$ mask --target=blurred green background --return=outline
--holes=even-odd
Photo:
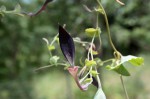
[[[0,16],[0,99],[92,99],[97,89],[90,85],[89,91],[85,92],[80,91],[73,80],[64,69],[64,67],[60,66],[47,68],[34,73],[34,69],[42,66],[49,65],[49,53],[47,49],[46,43],[41,38],[46,38],[51,41],[58,31],[58,23],[62,24],[66,24],[66,27],[73,37],[81,37],[82,40],[90,41],[91,39],[87,38],[84,32],[85,28],[94,26],[95,16],[91,13],[87,12],[83,7],[83,3],[92,9],[96,4],[96,0],[55,0],[54,2],[50,3],[44,12],[35,17],[21,17],[16,15],[10,14],[6,14],[4,18]],[[150,99],[150,55],[150,0],[122,0],[127,5],[121,6],[113,0],[101,0],[108,15],[110,26],[112,38],[118,50],[124,55],[130,54],[144,57],[145,61],[144,66],[138,67],[133,67],[129,65],[127,67],[132,75],[129,77],[124,77],[125,82],[129,95],[130,99]],[[102,66],[100,73],[101,78],[104,91],[108,99],[124,99],[124,94],[119,77],[119,75],[114,72],[105,70]],[[38,10],[45,0],[0,0],[0,6],[4,5],[9,10],[13,10],[16,4],[20,4],[23,11],[28,12],[34,12]],[[108,42],[105,25],[104,18],[100,16],[100,25],[102,32],[103,50],[101,56],[103,60],[112,57],[112,50]],[[81,46],[77,45],[76,48],[76,60],[83,56],[84,50]],[[52,53],[60,56],[64,59],[58,45],[56,43],[57,50]],[[76,64],[79,64],[79,61],[77,60]]]

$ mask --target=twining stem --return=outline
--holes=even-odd
[[[89,48],[88,52],[87,56],[88,54],[87,58],[88,56],[88,60],[90,60],[90,55],[89,57],[91,51],[91,58],[93,61],[93,54],[92,50],[93,52],[92,47],[95,37],[96,33],[95,33],[90,44],[90,48]]]
[[[105,19],[107,31],[108,35],[109,41],[112,47],[115,52],[118,52],[113,43],[111,38],[109,26],[107,15],[102,5],[99,0],[97,0],[98,3],[103,12],[103,14]]]
[[[111,59],[107,59],[109,60],[102,61],[103,64],[114,60],[113,58]]]
[[[99,29],[99,23],[98,25],[99,21],[99,17],[98,19],[99,16],[99,13],[97,11],[96,14],[96,28]],[[100,33],[98,33],[99,41],[100,45],[100,49],[101,49],[102,43],[100,35]],[[99,32],[99,31],[98,30],[98,32]]]
[[[55,42],[57,37],[58,37],[59,33],[57,33],[57,34],[54,38],[52,42],[51,41],[50,46],[52,46],[54,42]]]
[[[77,43],[84,44],[89,44],[91,42],[82,41],[78,40],[75,38],[73,38],[73,41]]]
[[[120,79],[125,93],[126,99],[129,99],[129,97],[126,89],[124,83],[122,75],[120,75]]]
[[[98,88],[101,88],[101,86],[102,88],[100,79],[99,75],[96,75],[96,76],[98,83]],[[95,67],[95,71],[98,72],[96,66]]]

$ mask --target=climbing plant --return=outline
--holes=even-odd
[[[50,42],[45,38],[42,39],[46,42],[50,55],[50,65],[45,67],[41,67],[37,69],[35,70],[37,70],[52,66],[61,66],[61,65],[65,67],[65,70],[69,70],[68,71],[73,78],[79,88],[83,91],[89,90],[88,89],[88,88],[92,83],[97,89],[97,91],[94,97],[94,99],[106,99],[105,92],[103,91],[100,79],[100,73],[98,70],[98,68],[103,66],[108,70],[116,72],[120,78],[123,88],[125,93],[126,99],[130,99],[129,98],[123,79],[123,76],[130,76],[130,72],[126,69],[126,65],[124,64],[128,63],[132,64],[134,66],[139,66],[143,65],[144,61],[145,60],[141,57],[137,57],[132,55],[129,55],[125,56],[121,54],[121,51],[117,50],[112,40],[109,25],[108,17],[104,8],[100,0],[94,0],[96,1],[92,1],[97,3],[97,5],[93,7],[93,9],[88,8],[88,6],[84,5],[84,8],[96,18],[95,26],[85,28],[85,36],[92,40],[90,42],[86,41],[84,41],[79,37],[74,37],[70,36],[73,34],[67,32],[67,24],[62,25],[58,24],[58,33],[56,33],[56,36],[54,36],[52,41]],[[100,15],[103,16],[106,24],[106,29],[108,37],[108,42],[109,42],[112,49],[113,49],[113,53],[111,53],[115,56],[105,60],[102,60],[99,56],[102,52],[103,46],[102,48],[103,41],[101,40],[102,36],[101,35],[102,33],[100,25]],[[30,13],[24,12],[21,9],[20,5],[17,5],[14,10],[10,11],[7,10],[5,6],[1,6],[0,10],[0,14],[3,18],[6,14],[13,14],[23,16],[38,17],[37,15],[41,13],[46,7],[49,3],[53,1],[54,0],[46,0],[43,5],[38,11],[34,13]],[[76,51],[75,47],[76,43],[82,44],[80,45],[85,48],[86,56],[87,57],[82,57],[84,60],[79,59],[80,63],[81,63],[78,67],[75,62]],[[64,62],[64,60],[60,59],[60,56],[56,55],[53,54],[53,50],[58,50],[55,48],[56,44],[60,45],[60,49],[61,49],[64,56],[68,62]],[[118,0],[116,0],[119,4],[124,5],[126,5],[125,4]],[[97,43],[100,45],[96,45],[96,38],[99,42]]]

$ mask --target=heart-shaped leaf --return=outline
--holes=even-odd
[[[126,63],[130,63],[134,66],[140,66],[144,63],[144,59],[142,57],[138,57],[130,55],[126,56],[121,56],[121,59],[116,62],[119,63],[115,66],[107,66],[105,67],[109,70],[113,70],[120,74],[124,76],[130,76],[130,74],[126,68],[125,68],[124,64]]]
[[[64,55],[72,67],[73,65],[74,67],[74,60],[75,48],[74,43],[72,38],[66,31],[63,27],[59,25],[59,40],[61,49]]]

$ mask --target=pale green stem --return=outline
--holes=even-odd
[[[52,46],[54,42],[55,42],[57,37],[58,37],[59,33],[57,33],[57,34],[54,38],[52,42],[51,41],[50,46]]]
[[[80,81],[80,83],[84,81],[90,73],[92,69],[92,66],[91,66],[89,71]]]
[[[92,50],[93,52],[92,47],[95,37],[95,34],[97,33],[95,33],[92,40],[90,48],[91,52],[91,57],[93,61],[93,53]]]
[[[89,58],[90,52],[91,50],[91,57],[93,61],[92,47],[95,37],[95,34],[97,33],[95,33],[92,39],[89,50],[88,51],[88,60],[91,60]]]
[[[89,42],[81,41],[79,41],[75,39],[73,39],[74,42],[82,44],[89,44]]]
[[[98,25],[99,21],[99,17],[98,19],[99,14],[100,13],[96,12],[96,27],[98,30],[99,27],[99,23]],[[102,43],[100,35],[100,33],[98,33],[99,41],[100,45],[100,49],[101,49]]]
[[[107,15],[104,9],[99,0],[97,0],[98,3],[100,7],[103,11],[106,24],[107,31],[108,35],[109,41],[112,47],[115,52],[118,52],[113,43],[111,38],[109,26]]]
[[[54,64],[51,65],[43,66],[36,69],[33,70],[36,71],[46,68],[50,67],[55,66]],[[66,66],[66,64],[59,63],[55,64],[58,65]]]
[[[109,59],[101,62],[103,62],[103,64],[114,60],[115,59]]]
[[[96,75],[96,76],[98,83],[98,88],[101,88],[101,83],[99,75]],[[95,71],[98,72],[96,66],[95,67]]]
[[[122,75],[120,75],[120,79],[125,93],[126,99],[129,99],[129,97],[126,89],[124,83]]]

